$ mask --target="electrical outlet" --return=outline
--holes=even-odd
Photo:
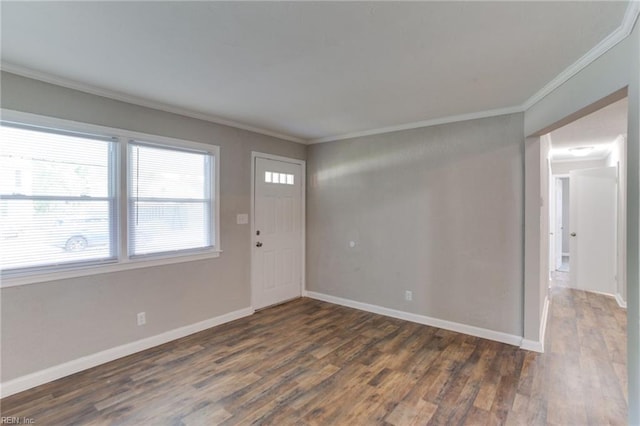
[[[146,324],[146,314],[145,312],[141,312],[137,314],[137,325],[140,326]]]
[[[409,290],[405,291],[405,300],[408,301],[412,301],[412,291],[407,291]]]

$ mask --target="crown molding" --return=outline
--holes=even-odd
[[[303,144],[313,144],[381,134],[424,127],[522,112],[527,110],[630,35],[640,14],[640,0],[630,0],[620,26],[574,63],[567,68],[521,105],[433,119],[325,137],[310,139],[306,139],[286,134],[275,132],[213,115],[174,106],[119,92],[81,83],[5,62],[0,63],[0,69],[17,75],[108,98],[154,109],[177,114],[210,122],[290,141]]]
[[[519,106],[511,107],[450,116],[434,119],[397,125],[374,129],[349,133],[345,134],[308,140],[307,143],[312,144],[328,142],[359,137],[375,135],[399,131],[450,123],[503,115],[521,112],[525,111]]]
[[[604,39],[522,104],[522,105],[473,113],[445,117],[437,119],[415,122],[369,130],[307,140],[308,144],[328,142],[358,137],[367,136],[436,125],[495,116],[526,111],[542,99],[567,81],[579,72],[630,35],[640,14],[640,0],[630,0],[621,25]]]
[[[567,68],[547,84],[540,90],[524,102],[522,106],[523,110],[527,110],[589,65],[619,43],[630,35],[640,12],[640,0],[631,0],[628,5],[621,25],[574,63]]]
[[[327,137],[312,139],[306,139],[267,130],[242,123],[203,113],[158,102],[112,90],[101,88],[91,85],[77,82],[73,80],[53,75],[3,61],[0,64],[1,70],[24,77],[87,93],[136,105],[185,116],[257,133],[303,144],[312,144],[339,140],[357,137],[367,136],[436,125],[508,114],[525,111],[520,107],[513,107],[483,111],[409,123]]]
[[[176,114],[231,127],[302,144],[307,142],[303,139],[290,135],[272,131],[213,115],[171,105],[124,93],[87,84],[41,72],[28,68],[2,61],[0,65],[1,70],[24,77],[103,97],[136,105]]]

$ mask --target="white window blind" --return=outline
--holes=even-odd
[[[214,171],[215,159],[212,153],[195,151],[134,141],[129,142],[128,192],[128,205],[129,253],[131,257],[187,251],[199,251],[213,248],[215,244],[214,209]]]
[[[75,133],[3,122],[0,128],[0,223],[1,239],[0,266],[3,271],[54,270],[76,264],[83,265],[117,261],[117,202],[114,167],[116,159],[115,152],[115,139],[98,135]]]

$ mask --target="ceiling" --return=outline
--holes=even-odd
[[[131,2],[1,2],[1,41],[3,69],[21,70],[74,83],[75,87],[90,87],[116,97],[121,95],[199,115],[299,141],[324,140],[357,133],[478,112],[513,108],[522,104],[621,25],[628,2]]]
[[[551,154],[554,161],[596,160],[605,158],[611,152],[612,142],[621,135],[627,137],[628,98],[624,98],[571,123],[550,133],[552,148]],[[588,156],[575,157],[569,150],[570,148],[593,147]]]

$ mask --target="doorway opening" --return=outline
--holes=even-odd
[[[557,285],[568,286],[570,281],[569,276],[570,270],[570,188],[569,175],[561,174],[557,174],[552,177],[551,183],[554,193],[552,193],[554,204],[553,208],[550,207],[550,262],[551,282]],[[554,165],[552,162],[552,170]]]
[[[544,136],[549,141],[549,270],[551,286],[561,286],[614,296],[621,307],[626,305],[626,148],[628,101],[625,97]]]
[[[547,328],[545,350],[559,356],[556,362],[567,370],[573,368],[576,358],[580,360],[580,376],[575,378],[575,389],[590,389],[592,401],[605,401],[612,413],[623,417],[629,407],[628,394],[628,369],[627,350],[627,314],[626,310],[627,282],[626,278],[627,142],[628,101],[624,96],[594,112],[540,137],[540,196],[542,200],[540,215],[540,288],[545,290],[549,297]],[[561,390],[567,394],[576,392],[568,386]],[[591,389],[593,383],[599,384]]]

